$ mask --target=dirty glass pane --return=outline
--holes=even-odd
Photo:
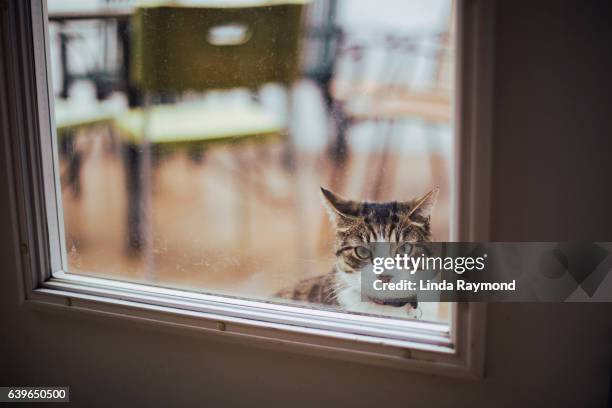
[[[448,320],[448,305],[440,303],[414,311],[409,303],[396,306],[356,301],[349,291],[360,271],[335,271],[340,260],[336,239],[337,207],[341,195],[358,207],[363,200],[407,202],[439,188],[431,216],[432,240],[448,241],[451,210],[450,188],[453,122],[453,0],[414,0],[212,1],[48,0],[50,45],[66,243],[70,273],[103,277],[247,298],[286,302],[363,313],[441,321]],[[334,193],[324,198],[320,186]]]

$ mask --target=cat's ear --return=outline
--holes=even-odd
[[[415,200],[413,205],[409,211],[408,216],[413,218],[416,217],[427,219],[431,217],[432,212],[437,200],[440,188],[436,187],[430,191],[422,197]]]
[[[359,211],[359,203],[357,202],[346,199],[322,187],[321,190],[323,197],[323,202],[332,220],[337,220],[339,217],[346,220],[351,220],[357,218]]]

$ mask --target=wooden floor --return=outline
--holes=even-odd
[[[298,152],[294,170],[288,170],[283,164],[283,145],[279,142],[270,145],[218,147],[207,150],[201,162],[194,162],[185,154],[177,153],[161,161],[154,169],[152,208],[154,246],[152,267],[147,272],[141,257],[128,255],[126,248],[126,186],[121,154],[118,147],[109,142],[108,134],[103,128],[80,136],[78,144],[85,152],[81,174],[82,192],[77,198],[68,186],[62,187],[66,240],[70,272],[134,281],[145,281],[161,285],[265,299],[281,288],[294,284],[301,279],[330,271],[333,261],[331,242],[332,231],[320,200],[319,186],[336,186],[340,193],[355,199],[370,199],[375,192],[373,186],[380,186],[379,197],[383,199],[408,199],[426,192],[435,184],[442,189],[433,218],[433,231],[436,240],[447,241],[449,233],[449,163],[441,155],[393,151],[385,157],[382,153],[352,152],[344,169],[337,169],[324,151]],[[384,159],[382,176],[376,175]]]

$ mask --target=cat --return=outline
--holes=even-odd
[[[371,261],[371,247],[374,242],[390,242],[397,248],[417,242],[430,242],[432,237],[431,232],[431,214],[437,199],[439,189],[435,188],[420,198],[404,202],[385,202],[381,203],[352,201],[321,187],[323,201],[335,230],[334,252],[336,257],[335,267],[330,273],[303,280],[293,287],[282,290],[275,297],[330,306],[353,312],[390,316],[418,318],[423,316],[423,308],[419,311],[418,302],[403,299],[391,300],[371,299],[364,302],[361,295],[361,269]]]

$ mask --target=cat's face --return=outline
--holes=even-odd
[[[390,244],[383,247],[392,252],[381,256],[393,256],[398,253],[407,253],[410,249],[410,243],[431,241],[430,216],[438,194],[438,188],[434,189],[420,198],[404,202],[373,203],[348,200],[328,190],[322,188],[324,201],[335,229],[335,239],[334,248],[339,279],[339,291],[346,297],[361,296],[361,270],[372,262],[375,250],[381,247],[373,244],[381,242]],[[379,299],[373,298],[369,300],[378,306],[403,306],[411,301],[404,299]]]

